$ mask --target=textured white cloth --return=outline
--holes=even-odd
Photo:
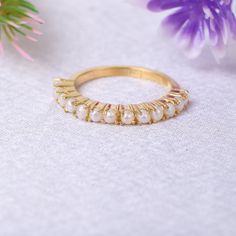
[[[227,57],[220,65],[216,64],[208,50],[196,61],[189,61],[157,32],[159,16],[133,6],[124,1],[71,0],[66,2],[57,0],[36,2],[46,23],[43,27],[44,35],[37,44],[22,45],[35,57],[35,63],[30,63],[21,58],[9,48],[4,58],[0,59],[0,236],[93,236],[133,236],[203,236],[236,236],[236,104],[235,100],[236,80],[236,49],[234,44],[230,46]],[[156,125],[133,127],[121,127],[80,122],[58,108],[52,98],[52,78],[59,76],[68,77],[73,73],[87,68],[105,65],[137,65],[160,70],[170,75],[191,93],[191,104],[188,110],[176,118]],[[93,98],[114,102],[137,102],[157,98],[162,90],[151,82],[128,79],[114,78],[91,82],[83,87],[83,92]]]

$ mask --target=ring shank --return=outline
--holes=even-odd
[[[116,66],[112,67],[100,67],[82,72],[83,73],[78,73],[74,75],[73,75],[71,79],[74,80],[74,84],[76,88],[77,88],[84,83],[95,79],[108,77],[121,76],[131,77],[135,78],[151,80],[158,83],[160,85],[165,87],[170,90],[173,89],[179,89],[180,87],[177,83],[166,75],[162,73],[140,67],[133,67],[119,66]]]

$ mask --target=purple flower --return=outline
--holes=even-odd
[[[169,16],[166,17],[163,22],[163,26],[167,29],[170,34],[180,41],[180,42],[188,52],[191,57],[196,57],[201,53],[202,49],[206,43],[210,43],[214,54],[217,59],[222,58],[224,55],[225,47],[228,41],[229,36],[233,36],[236,40],[236,20],[233,12],[232,11],[232,0],[142,0],[146,1],[146,5],[149,10],[156,12],[167,10],[172,10]]]

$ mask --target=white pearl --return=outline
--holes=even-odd
[[[64,97],[64,94],[60,94],[58,97],[58,102],[63,108],[65,105],[66,101]]]
[[[86,105],[79,105],[76,110],[77,116],[80,120],[86,120],[88,113],[88,109]]]
[[[140,113],[142,114],[138,114],[137,119],[138,117],[138,121],[142,124],[145,124],[150,122],[150,115],[148,111],[144,110],[140,110]]]
[[[156,107],[154,111],[151,112],[151,115],[153,122],[157,122],[161,120],[163,117],[163,112],[164,114],[163,109],[161,106],[157,106],[159,107]]]
[[[114,123],[115,123],[117,116],[116,117],[116,113],[113,109],[109,109],[111,110],[108,110],[104,116],[104,119],[106,123],[111,123],[109,124]]]
[[[176,105],[176,107],[177,111],[181,112],[184,108],[185,104],[185,100],[184,102],[183,98],[177,98],[177,99],[179,103],[180,104]]]
[[[74,101],[74,99],[70,98],[72,99],[68,99],[66,102],[65,108],[66,110],[67,111],[71,113],[73,113],[75,111],[75,107],[73,103]]]
[[[175,106],[173,104],[169,103],[167,103],[168,108],[165,110],[165,115],[168,117],[166,118],[173,117],[175,114]]]
[[[102,115],[101,111],[95,108],[95,109],[90,112],[90,117],[93,122],[98,122],[102,120]]]
[[[134,113],[132,111],[126,110],[125,110],[122,116],[122,120],[123,124],[129,125],[132,124],[132,123],[134,119]]]

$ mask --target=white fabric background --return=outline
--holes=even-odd
[[[120,236],[159,236],[186,235],[229,236],[236,235],[236,112],[235,92],[236,86],[236,47],[232,44],[224,61],[217,66],[208,50],[196,61],[189,61],[157,32],[159,16],[133,6],[124,1],[70,0],[71,1],[45,0],[37,3],[46,22],[42,27],[44,35],[37,44],[22,45],[35,57],[35,63],[30,63],[22,59],[12,50],[8,49],[5,57],[0,60],[0,236],[60,236],[73,235],[90,236],[94,235],[105,236],[113,235]],[[77,120],[58,109],[52,99],[52,78],[59,76],[69,77],[72,73],[91,67],[104,65],[137,65],[160,70],[170,75],[191,92],[191,104],[188,110],[178,117],[156,125],[136,127],[123,127],[84,123]],[[114,102],[139,102],[159,96],[161,89],[152,83],[137,80],[117,78],[91,82],[83,88],[84,93],[98,99]]]

